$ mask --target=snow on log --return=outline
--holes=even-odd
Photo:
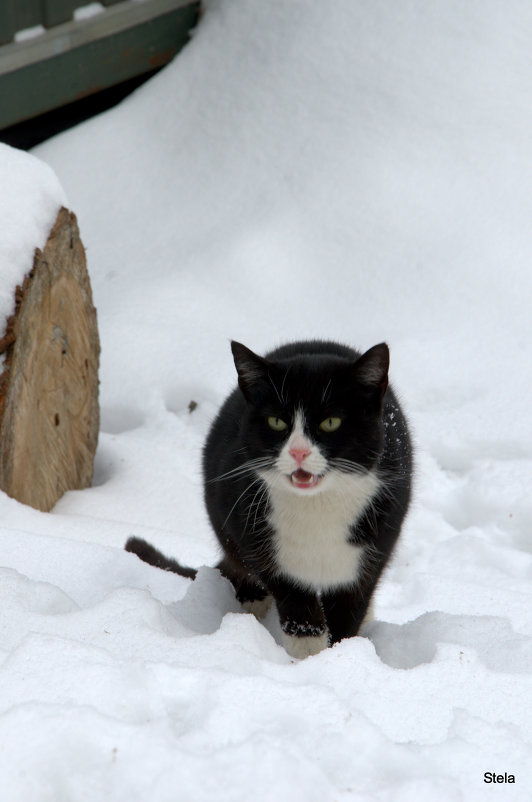
[[[43,251],[36,248],[32,270],[25,276],[22,286],[13,287],[14,301],[13,310],[0,343],[0,352],[6,355],[0,379],[0,489],[19,501],[43,511],[49,511],[66,490],[90,487],[99,427],[98,387],[99,341],[96,316],[83,246],[74,214],[61,208]]]

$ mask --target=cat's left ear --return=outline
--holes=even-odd
[[[388,384],[389,356],[389,349],[386,343],[381,343],[371,348],[358,359],[354,367],[357,381],[368,390],[375,394],[381,399],[386,391]]]
[[[238,375],[238,384],[244,395],[248,400],[253,390],[259,385],[267,382],[268,370],[268,364],[266,360],[255,353],[239,342],[231,341],[231,348]]]

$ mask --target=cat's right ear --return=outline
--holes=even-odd
[[[389,355],[389,350],[386,343],[380,343],[370,349],[357,360],[354,366],[355,375],[360,385],[380,402],[384,396],[388,385]]]
[[[254,391],[259,386],[263,385],[268,379],[268,364],[266,360],[259,356],[242,344],[232,340],[231,345],[235,366],[238,374],[238,384],[245,397],[249,400]]]

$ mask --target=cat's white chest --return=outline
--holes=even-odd
[[[369,473],[364,475],[340,474],[332,477],[328,487],[319,493],[307,496],[293,493],[290,489],[275,483],[270,486],[270,508],[269,521],[274,531],[277,564],[281,572],[303,584],[319,590],[355,583],[362,568],[365,547],[354,545],[348,542],[350,527],[360,516],[377,492],[380,482],[375,474]]]

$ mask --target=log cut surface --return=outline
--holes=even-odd
[[[99,342],[97,323],[83,245],[81,241],[75,215],[62,208],[43,251],[36,250],[33,268],[15,294],[14,313],[10,318],[0,348],[5,350],[6,356],[0,383],[0,488],[19,501],[44,511],[49,511],[66,490],[90,487],[99,428],[98,386]]]

